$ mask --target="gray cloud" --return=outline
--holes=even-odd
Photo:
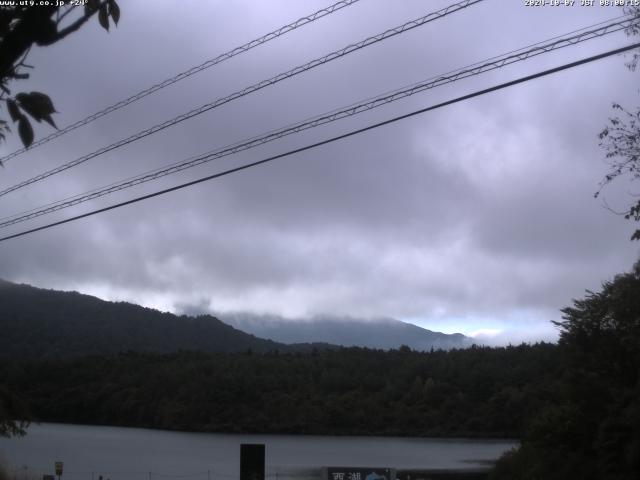
[[[550,337],[549,320],[574,297],[630,266],[639,251],[628,239],[632,226],[606,211],[592,196],[606,169],[596,140],[613,100],[637,105],[636,76],[625,71],[622,58],[614,58],[447,108],[187,190],[0,245],[0,277],[52,288],[72,288],[112,299],[124,299],[169,310],[191,305],[222,311],[243,310],[296,317],[323,314],[403,318],[425,326],[470,332],[482,329],[509,331],[503,338]],[[273,129],[387,90],[616,15],[616,8],[527,9],[517,2],[489,2],[232,103],[0,200],[0,216],[14,213]],[[177,10],[174,2],[159,2],[151,9],[137,2],[123,3],[122,24],[107,35],[93,24],[61,44],[32,53],[36,75],[25,88],[46,90],[54,99],[63,125],[308,12],[325,2],[210,2]],[[393,5],[377,0],[362,3],[161,92],[7,164],[0,182],[8,185],[355,40],[426,13],[424,2],[408,1]],[[334,125],[327,126],[95,202],[96,207],[310,143],[341,132],[625,43],[621,34],[614,39],[584,45],[478,78],[460,82]],[[607,191],[608,199],[624,203],[626,193],[623,185]],[[448,4],[429,1],[429,11]],[[18,143],[12,138],[3,151],[11,151]],[[86,205],[54,217],[85,211]]]

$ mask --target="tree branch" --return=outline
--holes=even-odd
[[[40,6],[42,7],[26,9],[18,21],[18,24],[4,37],[0,43],[0,80],[4,80],[11,71],[14,65],[35,42],[34,37],[34,29],[52,16],[56,12],[56,7],[50,6]]]
[[[57,21],[58,25],[67,15],[73,11],[75,7],[74,6],[70,6],[69,8],[58,17]]]
[[[64,38],[70,34],[76,31],[90,19],[94,14],[98,12],[101,7],[107,3],[107,0],[103,0],[97,8],[91,12],[85,14],[68,26],[61,30],[47,42],[42,45],[50,45]]]

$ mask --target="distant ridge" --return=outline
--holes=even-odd
[[[384,319],[369,321],[349,318],[327,317],[317,318],[311,321],[292,321],[273,316],[258,316],[247,314],[224,315],[224,322],[212,315],[180,316],[124,302],[108,302],[89,295],[37,288],[27,285],[0,280],[0,358],[28,358],[32,359],[94,355],[109,355],[124,352],[171,353],[181,351],[194,351],[228,353],[252,351],[258,353],[274,351],[289,352],[301,352],[339,346],[355,346],[388,350],[405,345],[415,350],[463,348],[470,345],[470,339],[460,334],[449,335],[428,330],[393,319]]]
[[[436,332],[397,320],[388,318],[368,320],[346,317],[317,317],[311,320],[290,320],[275,316],[260,316],[242,313],[220,314],[216,315],[227,323],[239,329],[263,338],[285,343],[324,342],[348,347],[355,346],[387,350],[396,349],[404,345],[414,350],[425,351],[432,349],[442,349],[463,348],[469,346],[473,343],[472,339],[459,333],[447,334]]]
[[[238,330],[209,315],[193,317],[175,315],[124,302],[108,302],[85,294],[42,289],[0,280],[0,358],[37,358],[114,354],[125,351],[167,353],[185,350],[228,353],[248,351],[261,352],[274,351],[311,350],[312,345],[290,346],[256,337]]]

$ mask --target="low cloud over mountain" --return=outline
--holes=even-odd
[[[322,342],[346,346],[357,346],[381,349],[391,349],[406,345],[415,350],[445,349],[466,347],[472,343],[472,339],[461,334],[446,334],[429,330],[391,318],[382,318],[370,320],[343,317],[319,316],[309,320],[292,320],[277,316],[260,316],[243,313],[231,313],[229,314],[215,314],[218,318],[240,330],[247,332],[262,338],[267,338],[277,342],[292,343]]]

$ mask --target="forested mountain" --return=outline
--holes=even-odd
[[[462,348],[471,345],[471,339],[459,334],[448,335],[390,319],[370,322],[352,319],[324,318],[309,322],[289,322],[277,317],[261,317],[245,315],[232,315],[225,317],[226,323],[211,315],[179,316],[123,302],[107,302],[91,296],[77,293],[41,289],[26,285],[20,285],[0,280],[0,328],[3,334],[0,338],[0,356],[30,358],[100,354],[111,354],[126,351],[168,353],[183,350],[211,352],[239,352],[250,349],[256,352],[281,351],[308,351],[315,347],[325,348],[337,345],[390,349],[406,345],[415,350]]]
[[[37,420],[151,427],[187,430],[238,432],[499,436],[518,436],[527,417],[548,401],[547,387],[557,378],[561,363],[556,355],[557,347],[546,344],[499,349],[475,348],[448,351],[418,352],[406,347],[389,351],[354,348],[313,349],[311,345],[293,347],[248,335],[210,316],[178,316],[126,303],[105,302],[94,297],[0,282],[0,377],[5,392],[11,392],[13,403],[31,411]]]
[[[438,349],[465,348],[473,343],[472,339],[461,334],[447,334],[436,332],[397,320],[388,318],[369,320],[338,317],[318,317],[311,320],[292,320],[274,316],[260,316],[241,313],[223,314],[216,315],[226,323],[259,337],[285,343],[324,342],[335,345],[364,347],[382,349],[396,349],[403,345],[419,351],[427,351],[432,348]]]
[[[240,331],[211,316],[205,315],[196,317],[178,316],[124,302],[109,302],[75,292],[63,292],[0,281],[0,357],[42,358],[100,354],[110,354],[126,351],[166,353],[187,350],[211,352],[237,352],[249,349],[258,352],[295,349],[286,345],[258,338]],[[310,349],[310,346],[299,346],[299,349]]]

